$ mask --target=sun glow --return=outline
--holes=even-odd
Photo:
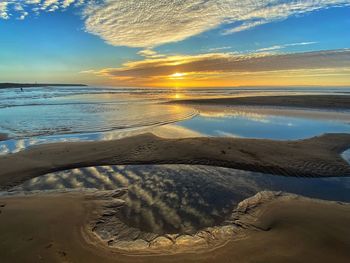
[[[170,78],[176,78],[177,79],[182,78],[187,74],[183,73],[177,72],[175,73],[170,75]]]
[[[183,96],[179,93],[177,93],[172,97],[176,99],[181,99],[182,97]]]

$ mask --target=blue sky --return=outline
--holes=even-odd
[[[343,86],[350,85],[350,61],[348,64],[350,41],[350,1],[274,1],[196,0],[190,1],[168,0],[102,0],[98,1],[86,0],[30,0],[14,1],[0,0],[0,82],[81,82],[90,84],[122,86],[201,86],[290,85],[316,85]]]

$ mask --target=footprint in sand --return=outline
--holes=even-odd
[[[46,246],[44,247],[47,249],[48,249],[52,247],[53,245],[53,243],[50,243]]]
[[[67,253],[65,251],[61,250],[60,250],[56,253],[58,253],[62,260],[61,262],[66,263],[72,262],[67,258]]]
[[[0,203],[0,208],[3,208],[7,205],[5,203]],[[0,210],[0,215],[2,212],[2,210]]]

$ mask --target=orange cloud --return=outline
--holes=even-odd
[[[280,54],[262,53],[239,55],[232,53],[213,53],[196,55],[155,57],[151,58],[147,57],[143,60],[125,63],[121,68],[110,68],[94,71],[94,74],[108,78],[116,85],[141,86],[191,87],[198,86],[225,86],[248,85],[322,85],[327,82],[330,85],[350,85],[350,49],[343,49],[341,50],[334,50],[311,52],[288,54]]]

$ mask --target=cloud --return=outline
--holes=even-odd
[[[253,75],[257,78],[263,76],[273,78],[284,78],[284,79],[304,76],[310,78],[317,78],[317,76],[337,76],[347,83],[350,81],[347,75],[350,71],[350,49],[343,49],[341,50],[333,50],[284,54],[259,53],[240,55],[233,53],[212,53],[196,55],[178,56],[170,56],[159,58],[145,58],[144,60],[129,62],[118,68],[109,68],[93,71],[88,71],[88,74],[94,74],[99,76],[117,81],[117,84],[152,86],[153,84],[162,82],[162,86],[177,82],[181,82],[187,85],[194,81],[203,83],[207,85],[216,85],[220,79],[226,79],[228,84],[241,79],[249,80]],[[176,74],[181,75],[181,78],[174,78]]]
[[[15,18],[21,20],[25,19],[30,13],[38,14],[41,12],[53,12],[60,9],[63,10],[67,8],[72,5],[78,6],[83,4],[86,0],[0,0],[0,18],[4,19]]]
[[[212,52],[216,51],[216,52],[221,50],[225,50],[232,49],[232,47],[230,46],[224,46],[220,47],[210,48],[209,51]]]
[[[0,2],[0,19],[9,19],[8,11],[7,7],[8,9],[8,3],[6,2]]]
[[[85,25],[87,31],[100,37],[110,44],[118,46],[143,47],[153,47],[172,42],[177,42],[204,32],[218,27],[223,24],[230,28],[225,30],[223,34],[230,34],[249,29],[260,25],[287,18],[294,15],[299,15],[326,8],[350,5],[350,0],[293,0],[289,1],[275,0],[263,0],[259,1],[253,0],[242,1],[236,0],[194,0],[190,1],[168,0],[106,0],[99,4],[89,3],[85,10]]]
[[[139,61],[125,63],[122,68],[111,68],[102,70],[95,73],[119,77],[135,77],[170,76],[177,72],[188,73],[197,72],[195,73],[222,72],[260,72],[285,70],[304,69],[341,68],[350,67],[350,49],[345,49],[341,50],[336,50],[296,53],[290,54],[272,54],[264,53],[244,55],[239,55],[232,53],[213,53],[188,56],[172,56],[156,59],[147,59]]]
[[[276,45],[264,48],[262,48],[255,51],[259,52],[262,52],[278,50],[283,49],[288,47],[301,46],[317,44],[317,42],[301,42],[299,43],[292,43],[288,44]]]
[[[85,25],[88,32],[99,36],[112,45],[117,45],[137,47],[150,47],[172,42],[176,42],[201,33],[211,28],[215,28],[222,22],[222,18],[217,14],[224,11],[224,5],[212,0],[207,1],[199,0],[186,1],[170,0],[121,0],[117,1],[107,0],[103,5],[91,5],[85,11],[86,18]]]
[[[236,33],[242,31],[248,30],[255,27],[268,23],[268,20],[262,19],[261,20],[253,21],[248,21],[244,22],[240,25],[224,31],[223,34],[226,35]]]
[[[98,36],[111,45],[150,48],[167,43],[180,41],[218,27],[224,24],[226,29],[221,33],[226,34],[231,34],[276,21],[285,19],[291,16],[299,15],[326,8],[348,6],[350,5],[350,0],[272,0],[249,0],[243,1],[235,0],[115,0],[2,0],[0,4],[0,19],[8,19],[12,17],[23,19],[30,13],[51,12],[57,10],[63,10],[72,5],[81,6],[86,31]]]
[[[76,1],[74,0],[66,0],[62,1],[62,7],[65,8],[69,7],[71,5]]]
[[[147,58],[157,58],[164,57],[164,55],[160,54],[159,54],[155,51],[151,49],[145,49],[140,51],[139,50],[138,54]]]

